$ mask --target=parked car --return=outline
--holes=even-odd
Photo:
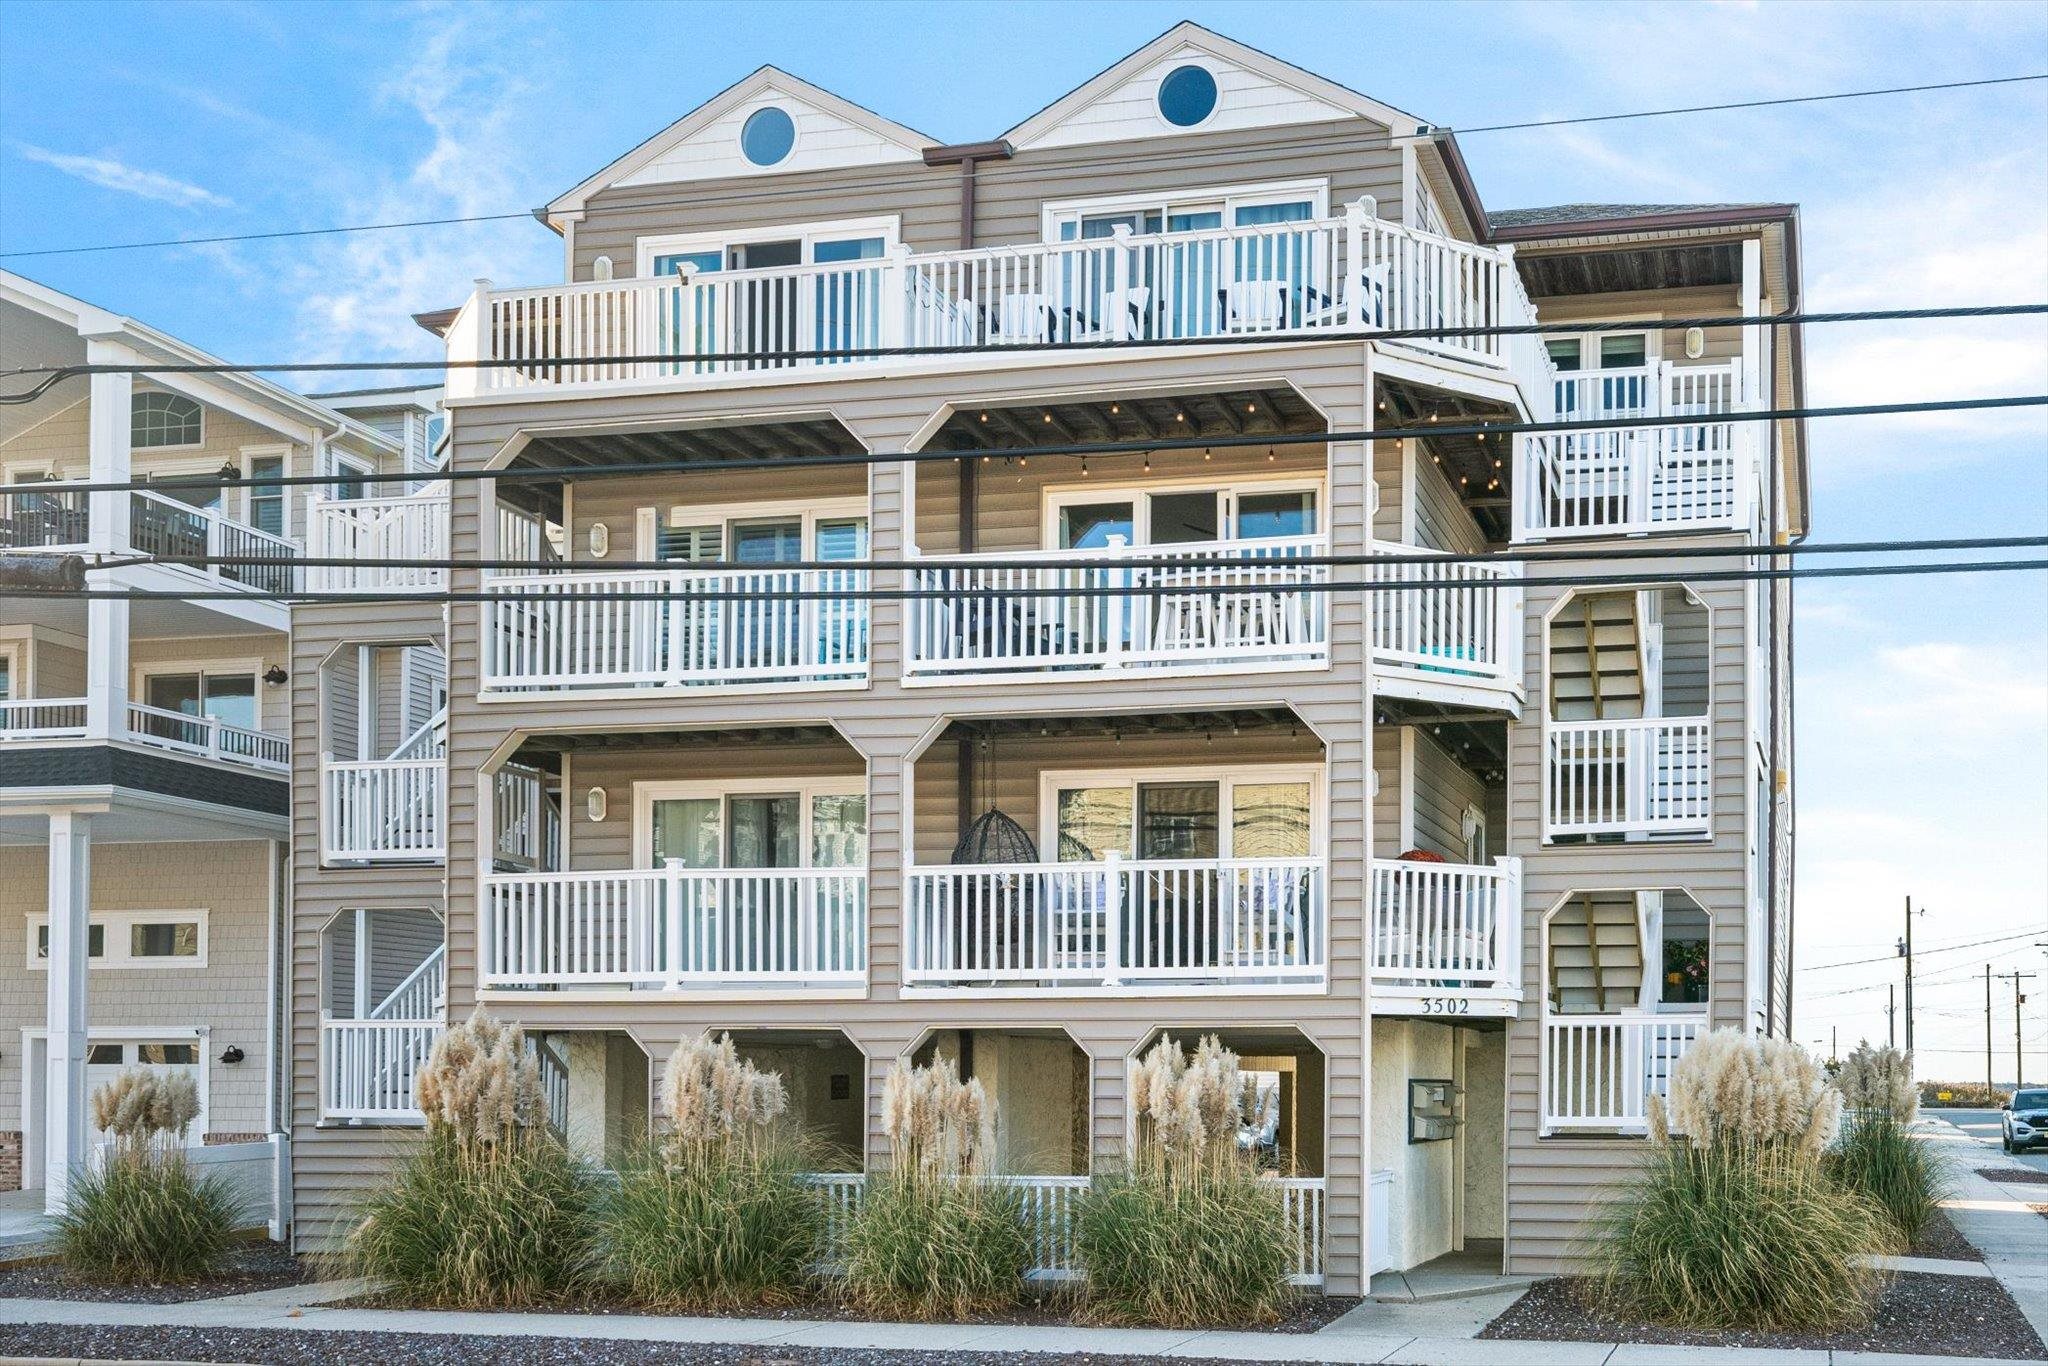
[[[2048,1143],[2048,1089],[2016,1090],[2002,1117],[2002,1146],[2007,1153],[2022,1151],[2037,1144]]]

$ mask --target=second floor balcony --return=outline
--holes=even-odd
[[[298,553],[291,540],[234,518],[213,507],[189,503],[164,494],[137,489],[115,497],[126,506],[126,549],[138,555],[201,561],[184,568],[223,587],[242,587],[273,594],[290,592],[298,583],[297,570],[288,562]],[[95,525],[91,494],[58,482],[0,486],[0,551],[82,552],[105,547],[101,528]],[[234,563],[212,563],[216,557],[239,561]]]
[[[1006,347],[1190,341],[1270,332],[1312,338],[1397,329],[1488,327],[1534,320],[1510,254],[1377,219],[1366,201],[1338,216],[1272,224],[1136,235],[1121,227],[1110,237],[915,254],[901,248],[863,259],[750,269],[701,266],[672,274],[510,290],[480,286],[449,328],[451,359],[503,362],[450,373],[450,397],[634,387],[699,387],[757,375],[825,375],[961,363],[957,352]],[[1405,343],[1547,386],[1548,363],[1533,338],[1449,334]],[[860,354],[901,348],[937,348],[921,358]]]

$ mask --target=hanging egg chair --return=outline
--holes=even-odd
[[[1039,860],[1035,843],[1024,828],[995,806],[992,746],[988,736],[982,735],[978,739],[982,758],[981,789],[987,808],[966,827],[952,851],[951,862],[955,865],[1031,864]]]

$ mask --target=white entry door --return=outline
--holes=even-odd
[[[124,1072],[139,1066],[155,1072],[188,1074],[199,1088],[200,1114],[186,1134],[187,1143],[195,1145],[204,1140],[206,1099],[199,1066],[198,1045],[188,1039],[157,1041],[93,1041],[89,1044],[86,1071],[86,1088],[88,1099],[89,1142],[95,1146],[103,1140],[103,1134],[90,1117],[90,1096],[101,1087],[117,1079]]]

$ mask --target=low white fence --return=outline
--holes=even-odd
[[[133,740],[195,756],[235,763],[282,773],[290,771],[290,743],[288,738],[226,723],[217,719],[130,702],[127,709],[128,736]]]
[[[1329,580],[1329,567],[1294,562],[1325,551],[1323,538],[1304,537],[1132,547],[1113,536],[1108,548],[944,557],[910,572],[911,587],[935,595],[910,599],[906,676],[1232,665],[1319,661],[1328,655],[1328,593],[1311,587]],[[1226,560],[1224,564],[1173,563],[1179,559]],[[1054,567],[1073,560],[1093,561],[1081,567]]]
[[[674,861],[658,870],[493,874],[484,879],[480,980],[485,987],[548,986],[691,988],[859,985],[866,979],[867,877],[862,869],[687,869]]]
[[[1326,871],[1321,859],[1126,860],[1113,855],[1102,862],[924,867],[906,869],[905,985],[939,986],[1100,987],[1169,982],[1186,985],[1317,984],[1326,978]]]
[[[1647,1126],[1647,1097],[1667,1094],[1671,1067],[1708,1028],[1704,1018],[1648,1013],[1549,1017],[1544,1026],[1541,1071],[1544,1130],[1553,1131],[1576,1129],[1640,1132]]]
[[[239,584],[267,593],[289,593],[297,584],[297,570],[288,562],[299,553],[291,541],[206,508],[194,506],[167,495],[138,490],[130,493],[130,534],[132,547],[137,553],[167,557],[229,557],[253,559],[260,562],[231,564],[199,563],[190,568],[220,581]]]
[[[360,761],[323,759],[321,793],[323,860],[334,862],[429,861],[445,857],[445,758]]]
[[[1087,1176],[1004,1176],[983,1179],[1019,1189],[1032,1243],[1032,1262],[1026,1278],[1043,1281],[1077,1280],[1086,1274],[1076,1244],[1074,1217],[1077,1204],[1091,1183]],[[1271,1178],[1282,1199],[1292,1248],[1286,1275],[1291,1284],[1319,1287],[1324,1281],[1324,1260],[1326,1181],[1322,1178]],[[815,1174],[806,1180],[819,1191],[827,1211],[823,1268],[842,1269],[846,1259],[846,1238],[866,1186],[866,1177],[858,1173]]]
[[[483,685],[488,690],[563,690],[608,687],[712,687],[745,684],[859,681],[868,675],[868,603],[855,595],[869,586],[865,569],[763,569],[758,570],[615,572],[572,570],[532,575],[494,575],[486,580],[487,592],[522,595],[485,599]]]
[[[1490,866],[1381,859],[1371,861],[1372,976],[1376,985],[1428,988],[1452,995],[1460,991],[1518,991],[1521,984],[1521,864],[1518,858],[1500,858]]]
[[[1607,721],[1548,722],[1546,726],[1548,757],[1545,837],[1564,835],[1632,834],[1703,835],[1711,833],[1713,797],[1712,727],[1706,716]]]
[[[87,727],[87,703],[85,699],[53,699],[33,698],[0,701],[0,741],[17,741],[84,737]]]

